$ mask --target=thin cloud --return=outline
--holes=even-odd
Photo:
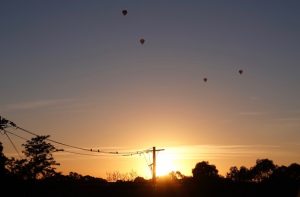
[[[43,108],[58,105],[69,103],[75,100],[73,99],[48,99],[44,100],[39,100],[27,102],[23,102],[19,103],[9,104],[4,107],[7,110],[25,110],[32,109]]]
[[[267,154],[273,153],[278,151],[281,147],[276,145],[260,145],[255,144],[253,145],[197,145],[187,146],[169,147],[165,149],[171,154],[180,155],[179,157],[182,158],[188,159],[209,158],[222,158],[245,157],[257,157],[263,156]]]
[[[248,112],[240,112],[239,115],[244,116],[259,116],[267,114],[264,112],[254,111],[250,111]]]
[[[300,117],[289,117],[285,118],[279,118],[273,120],[280,121],[295,121],[300,122]]]

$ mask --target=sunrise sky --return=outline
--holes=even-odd
[[[0,1],[0,66],[1,70],[0,85],[0,115],[14,122],[20,126],[40,134],[49,134],[55,140],[86,148],[98,148],[108,150],[141,150],[156,146],[167,150],[158,154],[158,175],[163,174],[171,170],[180,170],[183,174],[191,175],[191,171],[197,162],[204,160],[216,165],[221,174],[225,174],[232,165],[251,167],[259,157],[273,159],[276,164],[287,165],[293,162],[300,162],[300,11],[300,2],[296,0],[284,1],[271,0],[233,1],[213,1],[182,1],[134,0],[130,1],[92,0],[10,1]],[[71,171],[106,178],[106,173],[115,171],[126,172],[134,170],[141,176],[150,178],[150,171],[143,156],[122,157],[118,156],[83,156],[64,153],[57,153],[54,158],[61,163],[59,170],[66,174]],[[0,135],[6,155],[17,156],[5,135]],[[12,136],[20,152],[24,141]],[[10,130],[27,138],[33,137],[19,130]],[[122,16],[122,9],[128,9],[128,15]],[[141,37],[147,41],[142,45],[138,42]],[[241,76],[238,72],[239,68],[244,71]],[[208,82],[202,81],[206,77]]]

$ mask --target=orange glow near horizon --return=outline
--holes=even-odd
[[[168,151],[162,151],[157,154],[157,176],[163,176],[168,174],[172,171],[176,171],[176,167],[174,162],[175,160],[174,155],[169,153]]]
[[[260,159],[267,158],[273,160],[275,164],[288,166],[292,163],[299,161],[299,149],[294,149],[294,146],[262,145],[257,145],[254,144],[250,145],[192,145],[163,147],[161,146],[156,147],[166,149],[157,153],[157,176],[163,176],[172,171],[180,171],[183,175],[192,176],[192,170],[198,162],[204,161],[208,161],[210,165],[215,165],[219,172],[219,174],[225,176],[231,166],[235,166],[239,167],[243,165],[249,168],[255,165],[256,159]],[[55,153],[54,157],[61,165],[56,169],[66,175],[70,172],[76,172],[83,175],[89,175],[103,178],[107,178],[107,173],[115,172],[117,171],[123,174],[132,172],[133,170],[139,176],[150,179],[152,175],[148,165],[152,163],[152,154],[130,156],[126,157],[113,155],[94,157],[77,155],[61,152],[59,153]],[[7,157],[16,157],[11,147],[8,146],[7,140],[3,140],[5,147],[9,147],[5,151]],[[124,148],[121,150],[134,150],[139,148]],[[283,160],[282,155],[286,155]]]

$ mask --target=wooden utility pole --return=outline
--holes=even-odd
[[[152,169],[153,167],[152,172],[152,179],[155,184],[156,180],[156,147],[153,147],[153,151],[152,149],[153,155],[153,164]]]
[[[153,147],[152,151],[153,157],[152,172],[152,180],[155,185],[156,182],[156,152],[165,150],[163,149],[156,149],[156,147]]]

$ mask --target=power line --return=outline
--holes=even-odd
[[[91,156],[100,157],[98,156],[103,157],[104,156],[104,157],[108,155],[102,155],[98,154],[99,155],[85,153],[81,153],[67,150],[61,150],[62,153],[63,152],[79,155],[87,156]],[[60,152],[60,151],[56,151],[59,152]]]
[[[145,156],[146,153],[152,152],[153,158],[153,163],[147,166],[152,167],[152,175],[153,183],[157,182],[156,181],[156,152],[162,151],[165,149],[156,149],[155,145],[152,149],[141,150],[143,151],[122,152],[116,151],[117,152],[108,151],[96,150],[84,148],[72,145],[67,144],[65,143],[50,139],[48,139],[48,135],[45,139],[45,140],[64,146],[76,149],[83,151],[89,151],[99,153],[110,154],[124,156],[130,156],[143,154]],[[4,131],[4,134],[7,136],[14,147],[19,156],[21,157],[16,147],[8,135],[5,130],[5,128],[12,127],[23,131],[34,136],[38,137],[41,136],[33,132],[18,126],[14,123],[8,120],[4,119],[0,116],[0,131]],[[74,154],[90,156],[100,156],[100,155],[89,154],[81,153],[70,151],[65,151],[66,152]],[[20,138],[24,139],[26,139],[16,134],[14,135]],[[57,148],[57,152],[62,151],[64,151],[63,149],[59,150]],[[105,156],[106,155],[101,155],[101,156]],[[147,161],[146,159],[146,163],[148,163]]]
[[[57,152],[64,152],[73,154],[87,156],[97,156],[95,157],[104,156],[108,156],[106,155],[97,154],[99,155],[85,153],[81,153],[67,150],[61,149],[57,149],[56,153]],[[27,141],[28,141],[30,140],[26,138],[16,134],[10,131],[3,129],[5,135],[6,132],[7,133],[8,133],[14,136],[24,140]],[[127,155],[121,155],[124,156],[129,156]]]
[[[48,141],[58,144],[72,148],[78,149],[86,151],[91,151],[88,149],[79,147],[71,145],[70,145],[63,143],[50,139],[45,139]],[[41,135],[39,135],[34,133],[26,129],[22,128],[18,126],[16,126],[16,128],[25,132],[29,134],[33,135],[37,137]]]
[[[119,151],[110,151],[96,150],[84,148],[72,145],[67,144],[65,143],[50,139],[45,139],[48,141],[64,146],[80,150],[85,151],[99,153],[107,154],[111,154],[123,156],[131,156],[145,152],[149,151],[149,149],[144,150],[140,151],[127,152]],[[15,128],[16,128],[23,131],[27,133],[35,136],[39,136],[39,135],[33,132],[18,126],[15,126]]]
[[[148,167],[149,167],[150,173],[151,175],[152,171],[152,164],[150,160],[148,160],[146,154],[148,153],[142,153],[143,156],[145,160]]]
[[[61,149],[57,149],[59,150],[55,152],[61,152],[59,151],[70,153],[79,155],[92,156],[107,156],[105,155],[97,155],[84,153],[80,153],[72,151]],[[2,130],[6,133],[10,133],[11,135],[15,135],[14,136],[24,140],[29,141],[29,139],[23,137],[7,130],[3,130],[5,129]]]
[[[7,130],[3,129],[4,132],[10,133],[10,134],[15,136],[16,137],[17,137],[26,141],[30,140],[14,133]]]
[[[151,148],[143,150],[133,151],[126,151],[128,152],[122,151],[107,151],[96,149],[92,149],[84,148],[77,146],[72,145],[58,141],[52,139],[48,139],[48,138],[44,140],[46,140],[53,143],[61,145],[67,147],[83,151],[91,152],[101,154],[106,154],[122,156],[131,156],[138,155],[146,153],[152,152],[152,150]],[[41,135],[36,134],[36,133],[24,128],[18,126],[13,122],[3,118],[0,116],[1,119],[0,120],[1,125],[0,130],[4,130],[4,128],[12,127],[20,130],[29,134],[37,137]],[[84,153],[81,153],[70,151],[69,152],[71,153],[81,155],[83,155],[98,156],[96,155]],[[12,132],[7,132],[15,136],[25,140],[29,140]]]
[[[45,139],[48,141],[64,146],[76,149],[83,151],[106,154],[111,154],[123,156],[131,156],[145,152],[149,151],[149,149],[140,151],[133,151],[129,152],[117,151],[110,151],[96,150],[85,148],[80,147],[68,144],[54,140],[50,139]],[[13,127],[17,129],[21,130],[27,133],[37,137],[41,135],[36,134],[36,133],[26,129],[18,126],[13,122],[3,118],[0,116],[1,117],[0,121],[1,125],[0,130],[4,130],[2,129],[9,127],[7,126]]]
[[[4,132],[4,133],[7,137],[15,150],[20,158],[21,159],[22,158],[18,150],[13,142],[7,133],[8,132]]]

